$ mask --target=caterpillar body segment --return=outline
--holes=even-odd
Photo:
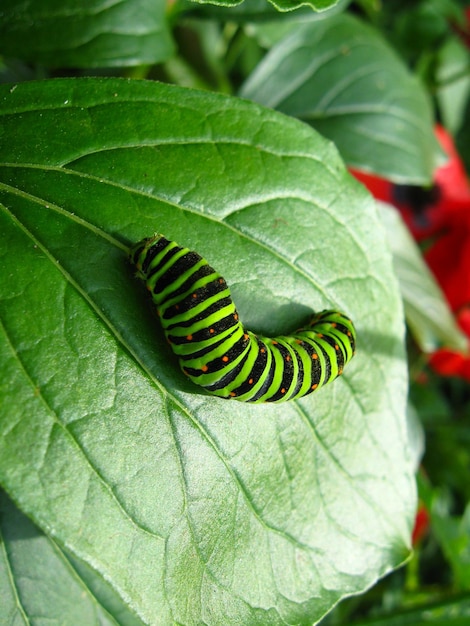
[[[130,251],[130,260],[150,292],[166,337],[179,362],[182,371],[195,383],[214,395],[224,398],[256,403],[265,402],[281,402],[302,397],[319,389],[339,376],[354,354],[356,335],[352,321],[341,312],[327,310],[313,315],[308,325],[287,336],[269,338],[254,334],[243,327],[224,278],[197,253],[166,239],[163,235],[158,234],[134,244]]]

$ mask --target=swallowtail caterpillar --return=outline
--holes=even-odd
[[[280,402],[300,398],[317,390],[340,375],[354,354],[356,337],[354,326],[350,319],[340,312],[328,310],[313,315],[307,326],[298,330],[292,335],[269,338],[254,334],[243,327],[224,278],[197,253],[168,240],[160,233],[136,243],[130,250],[130,261],[137,269],[137,276],[143,280],[150,292],[166,337],[184,373],[194,382],[212,394],[223,398],[255,403],[268,402]]]

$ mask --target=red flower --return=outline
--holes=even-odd
[[[401,212],[411,231],[417,240],[426,243],[425,258],[447,298],[451,308],[457,316],[458,323],[469,338],[469,354],[464,354],[445,349],[439,350],[431,356],[430,363],[434,369],[443,375],[458,375],[470,381],[470,185],[462,162],[456,150],[451,136],[440,126],[436,126],[435,133],[442,147],[449,157],[448,161],[436,170],[434,177],[434,190],[428,193],[409,187],[399,187],[381,178],[355,171],[351,171],[360,181],[364,183],[376,198],[395,205]]]
[[[430,521],[430,517],[428,512],[423,503],[420,502],[415,518],[415,523],[414,528],[412,534],[412,544],[413,546],[420,542],[427,533],[429,528]]]
[[[469,356],[446,348],[442,348],[433,353],[429,361],[432,368],[438,373],[445,376],[459,376],[470,381],[470,360]],[[457,319],[460,327],[470,339],[470,307],[467,307],[458,314]]]

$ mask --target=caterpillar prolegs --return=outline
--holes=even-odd
[[[298,330],[292,335],[269,338],[254,334],[243,327],[224,278],[217,272],[197,253],[168,240],[159,233],[138,243],[130,249],[130,260],[137,269],[137,275],[145,282],[155,304],[165,335],[185,374],[194,382],[215,396],[249,402],[280,402],[300,398],[320,388],[340,375],[354,354],[356,337],[353,323],[343,313],[328,310],[315,314],[306,327]]]

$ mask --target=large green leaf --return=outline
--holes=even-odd
[[[431,181],[438,150],[434,134],[431,108],[425,91],[417,79],[411,75],[396,54],[375,30],[350,15],[343,14],[326,19],[300,25],[271,49],[242,87],[240,95],[304,120],[335,142],[346,162],[350,165],[366,171],[372,171],[396,182],[426,184]]]
[[[415,491],[406,433],[405,412],[407,386],[403,339],[403,311],[376,207],[363,188],[349,176],[332,145],[304,124],[251,103],[232,98],[141,81],[81,79],[26,83],[0,88],[0,203],[0,480],[3,487],[47,535],[106,580],[146,624],[312,624],[345,595],[360,592],[407,557],[415,504]],[[358,329],[358,352],[340,380],[303,400],[277,405],[248,405],[205,396],[182,375],[164,340],[142,286],[135,280],[126,258],[129,244],[158,230],[203,254],[228,279],[242,319],[256,332],[288,332],[303,322],[313,309],[335,306],[351,314]]]
[[[0,16],[0,54],[54,67],[116,67],[160,62],[172,55],[173,47],[165,15],[166,0],[122,0],[118,2],[110,2],[106,0],[88,0],[84,3],[73,0],[2,0]]]

